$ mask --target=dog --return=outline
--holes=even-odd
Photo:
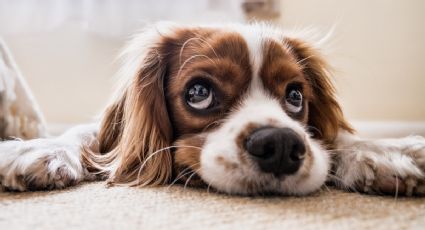
[[[246,24],[191,26],[162,23],[146,29],[132,39],[122,54],[123,65],[119,73],[121,82],[115,95],[103,114],[99,123],[77,126],[58,137],[7,141],[0,144],[0,171],[2,187],[8,190],[20,191],[64,188],[86,180],[106,180],[109,185],[152,186],[179,183],[191,186],[210,188],[223,193],[245,195],[279,194],[300,196],[310,194],[320,189],[327,181],[340,189],[375,194],[425,195],[425,139],[420,136],[410,136],[405,138],[372,140],[359,138],[345,117],[336,98],[331,73],[318,45],[299,34],[282,30],[266,24]]]

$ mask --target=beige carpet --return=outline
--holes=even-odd
[[[271,197],[265,198],[237,197],[214,193],[201,190],[185,189],[181,186],[156,188],[134,188],[120,187],[106,188],[102,182],[81,185],[67,190],[47,192],[19,193],[0,193],[0,229],[210,229],[317,229],[321,228],[326,229],[334,228],[341,229],[362,229],[366,228],[381,229],[425,229],[425,198],[401,198],[370,196],[325,189],[309,197]]]

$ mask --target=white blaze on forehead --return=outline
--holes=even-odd
[[[252,73],[252,77],[251,82],[249,93],[251,94],[256,93],[263,92],[263,85],[259,76],[261,67],[263,62],[264,54],[263,43],[265,39],[264,32],[254,27],[238,27],[238,33],[243,37],[247,44],[249,54]]]
[[[260,34],[254,33],[251,31],[242,29],[240,32],[239,30],[239,32],[246,42],[248,47],[248,51],[250,55],[250,59],[253,76],[254,78],[258,78],[259,72],[262,64],[263,56],[263,36]]]
[[[245,41],[246,42],[249,54],[252,73],[252,79],[250,87],[250,94],[263,94],[266,92],[263,85],[260,74],[260,71],[264,62],[265,43],[272,40],[277,42],[282,41],[284,36],[271,26],[264,24],[259,24],[240,26],[234,27],[233,29],[240,34]]]

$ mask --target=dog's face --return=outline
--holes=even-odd
[[[192,185],[206,185],[227,193],[246,194],[278,193],[285,194],[306,194],[318,189],[325,181],[329,168],[329,156],[322,144],[331,144],[339,128],[349,129],[335,100],[324,61],[310,45],[295,38],[285,36],[284,32],[262,25],[236,25],[223,27],[169,27],[166,32],[151,31],[151,37],[136,38],[127,51],[132,57],[125,62],[132,62],[125,71],[134,72],[130,81],[125,83],[121,93],[106,113],[100,135],[100,151],[110,158],[111,181],[129,183],[136,185],[160,184],[178,181]]]

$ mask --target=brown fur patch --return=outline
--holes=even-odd
[[[331,80],[331,73],[328,65],[318,52],[307,43],[297,39],[286,38],[284,42],[291,48],[293,54],[303,67],[302,70],[312,88],[313,100],[309,102],[308,125],[315,128],[312,131],[315,138],[322,140],[325,144],[332,145],[340,129],[350,132],[354,132],[354,130],[345,119],[341,108],[335,97],[335,89]]]
[[[288,111],[288,115],[305,123],[307,122],[308,105],[308,101],[311,101],[313,96],[311,87],[305,75],[304,75],[302,67],[297,63],[297,59],[294,55],[284,48],[283,44],[277,43],[276,41],[270,40],[263,43],[264,57],[260,72],[260,76],[265,87],[270,93],[280,101],[284,110],[286,110],[286,105],[285,107],[287,88],[289,84],[295,84],[300,87],[303,95],[304,105],[300,113],[296,114],[292,114]]]
[[[289,83],[296,82],[301,84],[304,86],[303,90],[303,94],[307,99],[312,97],[311,90],[301,68],[297,63],[297,61],[293,55],[284,49],[282,44],[278,44],[277,42],[273,41],[268,41],[263,44],[264,53],[264,57],[260,73],[261,78],[266,89],[273,95],[279,98],[284,99],[286,92],[286,87]]]
[[[174,152],[173,175],[174,181],[183,183],[194,186],[199,186],[203,185],[203,182],[198,175],[199,171],[201,167],[200,157],[201,149],[204,144],[206,135],[193,135],[181,137],[174,145],[176,150]]]
[[[174,127],[175,135],[178,136],[190,133],[195,133],[204,131],[206,127],[211,128],[216,127],[219,122],[225,115],[235,104],[246,89],[247,89],[251,79],[251,72],[250,68],[245,68],[250,66],[248,48],[246,43],[240,35],[233,33],[221,32],[212,33],[202,37],[202,40],[194,40],[186,43],[185,47],[180,47],[174,51],[175,55],[175,59],[177,55],[181,61],[175,60],[169,70],[170,75],[167,86],[167,99],[169,102],[170,114]],[[186,103],[184,96],[188,87],[196,80],[200,80],[208,82],[213,88],[215,96],[219,102],[215,110],[207,113],[198,113],[190,109]],[[184,44],[188,39],[180,41],[180,44]],[[184,62],[191,59],[191,61],[186,63]]]

